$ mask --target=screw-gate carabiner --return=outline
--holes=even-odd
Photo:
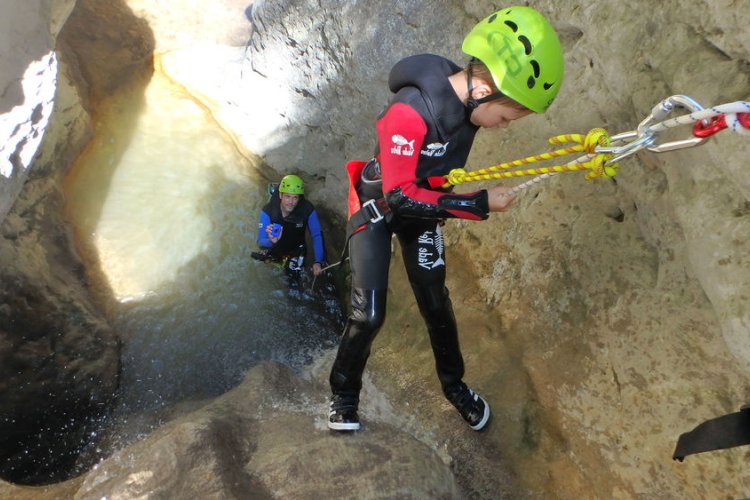
[[[687,139],[673,141],[660,144],[655,142],[659,132],[655,132],[652,127],[663,120],[678,107],[682,107],[693,113],[704,110],[703,106],[689,96],[681,95],[674,95],[662,101],[654,107],[650,115],[640,123],[637,129],[639,134],[645,134],[650,132],[654,137],[654,144],[647,147],[646,149],[651,152],[659,153],[696,146],[701,144],[708,140],[708,137],[700,137],[694,136]],[[709,120],[703,120],[701,123],[707,124]]]

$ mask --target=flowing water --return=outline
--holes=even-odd
[[[67,215],[75,230],[79,247],[114,328],[121,335],[123,344],[121,384],[117,407],[103,427],[111,446],[120,446],[148,432],[159,422],[159,412],[181,401],[198,400],[220,394],[238,383],[248,368],[263,360],[277,360],[300,370],[323,349],[332,348],[340,331],[343,317],[331,282],[319,278],[313,290],[309,278],[303,291],[287,289],[280,268],[253,260],[259,210],[268,199],[267,180],[258,174],[256,162],[241,153],[231,139],[212,119],[210,113],[179,87],[157,72],[145,88],[126,89],[102,104],[97,116],[95,137],[66,180]]]

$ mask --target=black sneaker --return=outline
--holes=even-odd
[[[457,409],[461,415],[474,431],[478,431],[484,428],[488,422],[490,417],[490,408],[487,402],[477,394],[462,383],[460,388],[447,396],[449,400]]]
[[[329,429],[339,431],[355,431],[360,429],[360,424],[359,417],[357,412],[358,408],[358,398],[355,396],[347,396],[334,394],[331,398],[328,419],[328,425]]]

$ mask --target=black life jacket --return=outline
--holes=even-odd
[[[388,107],[399,102],[409,105],[421,116],[427,127],[422,147],[418,154],[416,177],[424,187],[428,187],[424,181],[427,177],[446,175],[451,169],[465,166],[476,133],[479,127],[471,123],[465,106],[456,94],[448,80],[449,76],[462,69],[450,60],[431,54],[423,54],[408,57],[398,62],[392,69],[389,76],[389,88],[395,94]],[[376,147],[375,157],[379,156],[379,148]]]
[[[283,231],[281,239],[270,249],[269,253],[274,256],[282,257],[304,255],[306,251],[305,240],[305,233],[307,229],[308,219],[315,207],[302,196],[295,208],[285,219],[282,215],[280,200],[278,192],[274,192],[271,197],[270,201],[263,207],[263,211],[268,215],[272,223],[279,224],[283,226]]]

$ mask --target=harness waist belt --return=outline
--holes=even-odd
[[[376,199],[371,199],[362,204],[361,209],[354,213],[350,218],[347,225],[347,235],[351,235],[363,226],[367,224],[380,222],[391,211],[383,197]]]

